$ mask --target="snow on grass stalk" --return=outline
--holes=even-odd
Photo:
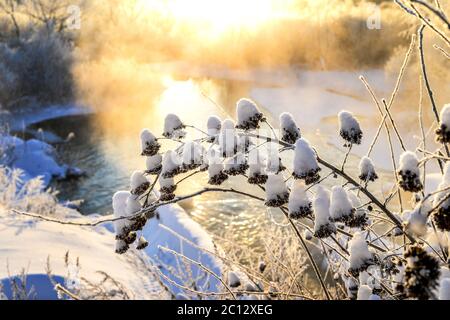
[[[355,210],[353,218],[351,219],[347,222],[347,226],[351,227],[352,228],[359,228],[364,229],[369,224],[369,220],[367,216],[367,211],[366,209],[362,207],[360,199],[357,196],[353,191],[347,191],[347,194],[351,202],[352,206]]]
[[[239,141],[239,137],[238,137],[235,129],[235,125],[233,121],[229,119],[227,119],[222,122],[222,128],[219,137],[219,144],[221,152],[223,157],[231,157],[235,155],[238,151]]]
[[[202,145],[196,142],[189,141],[185,143],[183,148],[182,159],[182,168],[184,172],[195,169],[199,167],[203,164],[203,159],[205,155],[205,151]]]
[[[207,121],[207,132],[209,136],[208,141],[209,142],[211,143],[216,141],[217,137],[221,130],[222,124],[222,122],[220,118],[216,116],[210,116]]]
[[[411,245],[405,252],[404,257],[407,262],[406,266],[403,286],[407,297],[422,300],[430,299],[432,297],[432,293],[437,287],[440,274],[439,263],[436,258],[435,258],[428,253],[419,245]]]
[[[146,237],[140,236],[137,243],[136,248],[138,250],[142,250],[146,248],[149,244],[147,240],[144,238]]]
[[[330,211],[331,219],[336,222],[342,222],[347,225],[354,217],[355,208],[354,209],[345,189],[340,186],[334,186],[332,189],[330,207]]]
[[[293,114],[287,113],[289,112],[285,112],[281,114],[279,118],[280,122],[280,126],[282,135],[281,140],[287,143],[294,144],[297,140],[301,138],[301,132],[294,119],[292,115]]]
[[[400,178],[399,183],[400,187],[405,191],[412,192],[418,192],[422,190],[423,186],[420,180],[420,175],[419,162],[416,154],[410,151],[406,151],[401,154],[398,172]]]
[[[147,167],[146,173],[149,174],[156,175],[160,173],[162,169],[162,155],[158,154],[157,154],[153,156],[148,156],[146,159],[146,169]]]
[[[267,172],[277,174],[282,172],[286,170],[286,168],[283,164],[279,153],[278,150],[274,149],[270,149],[269,152],[267,161],[266,170]]]
[[[326,238],[331,235],[336,233],[336,228],[334,224],[330,218],[330,193],[322,187],[318,186],[313,202],[314,213],[315,217],[314,224],[314,236],[318,238]]]
[[[321,170],[318,164],[316,152],[312,149],[309,143],[306,139],[302,138],[296,141],[295,148],[295,153],[293,166],[294,170],[293,175],[295,179],[300,179],[304,180],[307,185],[317,182],[320,178],[319,171]]]
[[[240,286],[241,285],[241,281],[237,273],[232,271],[229,271],[228,274],[228,286],[232,288],[236,288]]]
[[[440,121],[438,129],[436,131],[436,140],[441,143],[445,144],[450,143],[450,104],[446,104],[443,108],[440,115]]]
[[[445,190],[447,191],[442,191],[437,193],[434,197],[433,206],[438,206],[438,208],[433,214],[433,219],[436,225],[436,227],[443,231],[450,231],[450,198],[446,199],[450,194],[450,190]],[[450,187],[450,162],[447,162],[444,169],[444,175],[442,176],[442,180],[438,187],[438,190],[443,190]]]
[[[361,159],[359,166],[360,173],[359,178],[365,182],[374,181],[379,178],[378,177],[377,173],[376,173],[374,165],[372,161],[369,157],[364,156]]]
[[[130,179],[131,194],[136,195],[142,195],[150,186],[150,181],[144,176],[143,172],[139,171],[134,171]]]
[[[342,111],[338,114],[339,122],[339,127],[340,125],[339,131],[342,138],[350,144],[354,144],[358,145],[361,144],[362,136],[363,138],[363,133],[361,129],[358,121],[353,114],[347,111]]]
[[[269,207],[280,207],[288,203],[289,195],[288,189],[285,182],[282,174],[269,174],[267,181],[265,185],[266,195],[266,200],[265,205]]]
[[[228,175],[224,172],[224,166],[220,159],[216,158],[216,159],[211,157],[209,160],[208,173],[209,178],[208,183],[208,184],[213,185],[220,185],[225,181],[228,179]]]
[[[129,231],[127,226],[128,224],[126,219],[122,219],[114,221],[114,226],[116,237],[116,253],[122,254],[127,251],[129,247],[123,240],[126,236]],[[113,209],[113,217],[116,219],[122,218],[127,216],[126,211],[126,204],[127,200],[131,195],[131,193],[127,191],[119,191],[114,194],[112,199]]]
[[[239,152],[234,156],[225,160],[224,167],[224,173],[231,176],[243,175],[249,167],[245,154]]]
[[[163,136],[167,138],[178,139],[180,139],[186,136],[186,132],[183,129],[186,127],[177,115],[173,114],[168,114],[165,118]]]
[[[175,197],[174,191],[175,192],[177,187],[175,183],[174,184],[174,179],[173,177],[169,178],[160,177],[158,182],[159,182],[160,189],[159,190],[161,194],[160,196],[160,200],[163,201],[169,201],[173,200]]]
[[[349,243],[350,261],[350,266],[348,270],[350,274],[354,276],[358,276],[361,271],[365,271],[370,266],[374,264],[374,259],[373,254],[369,250],[368,245],[361,232],[356,232],[353,236]]]
[[[308,197],[305,185],[303,181],[294,181],[294,182],[289,198],[288,208],[289,210],[289,217],[292,219],[299,219],[307,217],[312,215],[312,203]]]
[[[258,149],[254,149],[250,151],[249,156],[249,161],[248,159],[249,166],[248,183],[251,184],[265,184],[268,178],[268,177],[266,173],[264,159],[259,150]]]
[[[157,154],[161,147],[156,138],[148,129],[143,129],[140,135],[141,143],[141,155],[144,156],[153,156]]]
[[[181,167],[181,163],[180,159],[178,155],[175,151],[171,150],[169,150],[164,154],[162,162],[162,169],[161,176],[164,178],[171,178],[181,173],[182,172]]]
[[[249,130],[254,130],[260,128],[260,122],[265,121],[264,115],[260,112],[255,102],[249,99],[240,99],[237,103],[236,111],[237,117],[237,123],[236,128],[241,129],[246,131]]]

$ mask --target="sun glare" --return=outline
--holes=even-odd
[[[232,28],[249,29],[256,28],[262,24],[279,17],[289,15],[291,0],[190,0],[138,0],[139,5],[144,9],[158,12],[181,22],[186,22],[200,26],[211,28],[209,31],[217,31],[221,32]]]

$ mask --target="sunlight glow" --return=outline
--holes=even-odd
[[[181,22],[187,22],[195,25],[209,27],[209,31],[222,32],[234,28],[245,29],[249,30],[256,28],[262,24],[275,19],[288,16],[290,13],[291,0],[138,0],[138,5],[144,10],[156,11]]]

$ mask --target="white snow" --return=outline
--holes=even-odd
[[[301,138],[301,133],[299,128],[295,121],[293,116],[291,113],[287,112],[283,112],[279,117],[280,125],[281,132],[283,136],[288,135],[294,137]],[[282,139],[289,143],[295,143],[295,141],[287,141],[286,139]]]
[[[143,152],[147,147],[148,145],[153,144],[157,140],[155,136],[151,133],[149,129],[143,129],[141,132],[140,136],[141,142],[141,148]]]
[[[280,173],[282,164],[281,160],[280,155],[277,149],[271,148],[268,151],[268,157],[266,167],[267,172],[276,173]]]
[[[182,130],[184,127],[184,125],[178,116],[174,114],[169,114],[165,117],[164,126],[164,130],[163,135],[170,138],[180,138],[184,137],[186,133]]]
[[[112,201],[113,205],[113,208],[114,218],[119,218],[128,216],[127,215],[126,211],[127,201],[128,199],[131,195],[131,193],[127,191],[119,191],[114,194]],[[118,235],[122,234],[122,232],[123,228],[127,226],[127,221],[122,219],[123,220],[118,220],[114,222],[114,227],[116,235]]]
[[[106,272],[114,279],[123,285],[132,299],[168,299],[169,297],[156,280],[154,274],[142,270],[149,270],[150,265],[144,263],[133,253],[122,255],[114,254],[115,240],[114,234],[110,231],[111,225],[107,224],[94,228],[55,224],[55,223],[19,216],[0,206],[0,228],[3,234],[0,239],[1,255],[1,261],[6,262],[0,264],[0,281],[19,274],[24,267],[27,271],[29,285],[36,286],[37,298],[56,297],[53,290],[53,286],[48,280],[46,273],[46,260],[49,256],[52,274],[58,277],[66,278],[68,271],[64,262],[64,255],[69,251],[72,259],[79,258],[81,266],[78,275],[94,283],[100,282],[103,277],[98,271]],[[74,211],[67,210],[63,212],[59,212],[56,218],[76,222],[93,222],[100,218],[99,216],[84,217]]]
[[[361,158],[359,165],[360,177],[366,177],[366,179],[370,180],[371,178],[376,176],[376,173],[374,165],[372,161],[369,157],[365,156]]]
[[[280,196],[282,196],[288,192],[288,189],[283,176],[282,174],[269,174],[268,177],[267,181],[265,185],[266,196],[266,200],[274,200],[278,198]]]
[[[41,176],[45,186],[48,186],[53,178],[64,179],[70,171],[74,170],[79,171],[78,169],[63,165],[58,164],[56,160],[56,150],[50,145],[41,141],[33,139],[25,141],[20,138],[0,135],[0,151],[5,152],[0,157],[0,164],[6,165],[13,169],[19,169],[23,170],[25,174],[22,176],[23,182]],[[2,159],[3,155],[7,159]]]
[[[447,128],[447,130],[450,130],[450,104],[446,104],[442,109],[440,115],[440,123],[445,125]]]
[[[330,224],[330,192],[322,187],[323,186],[318,186],[316,192],[315,196],[313,200],[313,205],[315,218],[314,225],[314,231],[317,232],[319,228],[325,225]]]
[[[370,296],[372,295],[372,288],[371,288],[367,285],[361,285],[358,290],[357,299],[358,300],[370,300]]]
[[[176,152],[172,150],[168,150],[164,155],[163,157],[162,166],[162,176],[165,177],[173,177],[174,173],[178,171],[180,167],[181,163],[181,160]]]
[[[232,271],[229,271],[228,274],[228,286],[232,288],[236,288],[240,286],[241,284],[240,278],[239,277],[237,273]]]
[[[150,245],[144,250],[161,272],[174,281],[181,285],[192,285],[193,279],[180,279],[176,273],[186,274],[187,270],[184,263],[183,258],[177,257],[159,247],[163,247],[171,249],[195,261],[199,262],[220,277],[223,269],[222,262],[214,255],[217,251],[212,239],[209,235],[200,225],[193,221],[183,209],[177,205],[168,205],[156,209],[159,215],[159,219],[151,219],[147,224],[143,231],[142,235],[146,238]],[[221,285],[218,280],[207,274],[203,277],[198,277],[196,285],[198,290],[209,292],[216,292],[220,290]],[[187,263],[191,270],[193,277],[205,275],[205,272],[195,264]],[[175,294],[179,293],[190,294],[175,286],[165,282]],[[193,245],[183,240],[179,236],[184,237],[195,245]],[[186,284],[181,280],[187,280]]]
[[[449,278],[445,278],[440,281],[439,294],[439,300],[450,300],[450,280]]]
[[[149,172],[153,172],[162,166],[162,156],[161,154],[157,154],[157,155],[147,157],[146,160],[146,167]]]
[[[406,151],[402,153],[400,157],[399,166],[398,170],[404,172],[409,171],[414,174],[415,174],[420,177],[420,173],[419,166],[418,168],[419,162],[417,156],[414,152],[408,151]]]
[[[360,232],[355,232],[352,239],[349,241],[350,263],[350,269],[357,270],[364,266],[368,261],[372,259],[372,254],[369,250],[368,245],[364,238],[363,234]]]
[[[229,171],[238,170],[241,166],[246,164],[246,157],[244,153],[239,152],[234,156],[226,159],[224,163],[224,167],[225,171]]]
[[[207,134],[213,137],[217,136],[220,132],[222,126],[222,122],[220,118],[217,116],[210,116],[207,121]]]
[[[234,155],[238,147],[239,137],[236,135],[235,124],[231,119],[225,119],[222,123],[222,128],[219,137],[219,145],[223,154],[229,157],[230,156]]]
[[[208,172],[209,178],[212,178],[219,174],[224,170],[224,166],[222,162],[210,158],[209,161]]]
[[[297,140],[295,144],[295,153],[293,166],[294,170],[294,174],[298,176],[302,176],[306,175],[309,171],[315,171],[319,168],[317,158],[315,151],[311,147],[309,143],[306,139],[302,138]]]
[[[333,220],[338,221],[348,216],[352,215],[353,206],[345,189],[340,186],[334,186],[331,193],[330,210],[330,215]]]
[[[339,129],[347,132],[356,131],[361,131],[360,126],[358,121],[351,112],[349,112],[344,110],[340,112],[339,112],[338,116],[339,120],[339,125],[340,125]]]
[[[160,188],[169,188],[175,185],[174,178],[166,178],[160,177],[158,180],[158,181]]]
[[[184,165],[197,164],[201,164],[203,161],[203,159],[205,151],[202,145],[196,142],[191,141],[187,141],[184,146],[183,148],[182,157],[182,161]]]
[[[125,212],[127,217],[131,217],[142,209],[142,206],[137,196],[131,195],[127,198],[126,203],[126,208]]]
[[[131,190],[133,190],[137,189],[141,186],[150,182],[148,178],[146,177],[142,171],[134,171],[131,176],[130,181],[130,186]]]
[[[249,169],[249,175],[250,177],[254,177],[256,175],[265,174],[265,160],[263,156],[259,150],[257,149],[252,149],[249,153],[248,159]]]
[[[306,187],[303,181],[297,181],[299,180],[295,181],[294,182],[290,193],[288,206],[289,212],[298,212],[301,208],[308,207],[311,203],[306,190]]]
[[[258,108],[255,102],[249,99],[245,98],[241,99],[237,102],[236,110],[237,118],[237,125],[238,127],[245,126],[250,122],[261,113]]]
[[[450,187],[450,162],[447,162],[444,168],[444,174],[441,179],[441,181],[436,191],[443,190]],[[443,201],[448,194],[449,194],[450,190],[446,190],[448,191],[442,191],[437,193],[434,197],[433,206],[436,206]],[[450,206],[450,199],[448,199],[440,206],[446,208]]]

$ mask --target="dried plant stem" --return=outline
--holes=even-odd
[[[235,300],[236,300],[236,296],[229,286],[227,285],[223,279],[201,263],[197,261],[193,260],[188,257],[173,250],[162,246],[158,246],[158,248],[162,250],[170,253],[187,261],[192,264],[196,265],[197,266],[212,276],[219,281],[230,294],[233,298]]]
[[[442,38],[447,45],[450,46],[450,39],[441,31],[434,26],[429,20],[430,19],[425,18],[415,6],[411,3],[410,4],[411,8],[413,9],[416,14],[417,17],[426,25],[435,32],[438,36]]]
[[[54,286],[55,290],[66,295],[72,299],[75,300],[82,300],[81,298],[76,295],[72,293],[67,289],[60,284],[58,283]]]
[[[436,44],[434,44],[433,47],[438,50],[448,59],[450,59],[450,54],[448,53],[441,47]]]

